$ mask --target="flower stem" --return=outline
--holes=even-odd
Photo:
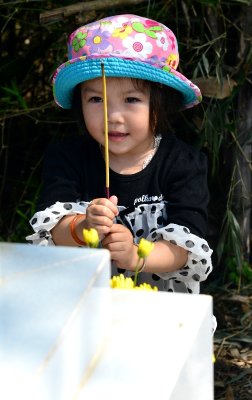
[[[141,259],[139,256],[137,263],[135,273],[134,282],[134,286],[138,285],[137,284],[137,280],[139,268],[139,263]]]

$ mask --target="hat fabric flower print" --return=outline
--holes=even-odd
[[[70,35],[68,43],[68,61],[61,65],[56,71],[53,78],[54,97],[57,104],[63,108],[68,109],[72,107],[73,89],[81,82],[96,78],[101,77],[101,61],[104,65],[106,77],[121,77],[142,79],[160,83],[173,88],[181,92],[184,98],[184,108],[191,108],[200,102],[202,97],[199,88],[177,70],[179,59],[178,47],[176,38],[172,31],[164,25],[153,20],[135,15],[126,14],[109,17],[88,24],[77,29]]]

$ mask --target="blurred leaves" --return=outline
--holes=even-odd
[[[6,103],[10,105],[11,104],[15,103],[15,99],[17,102],[17,108],[21,107],[20,108],[28,111],[28,107],[26,102],[24,98],[21,94],[17,85],[15,81],[11,81],[10,87],[2,87],[4,93],[2,98],[1,101]]]

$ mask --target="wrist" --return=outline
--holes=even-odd
[[[69,225],[70,231],[71,236],[74,242],[80,246],[84,246],[87,244],[83,241],[82,237],[83,238],[82,232],[84,228],[85,215],[83,214],[76,214],[72,219]]]
[[[133,243],[132,249],[132,253],[130,265],[128,269],[131,271],[135,272],[137,266],[139,261],[139,258],[137,253],[138,251],[138,247],[137,245]],[[137,267],[141,267],[143,265],[141,264]]]

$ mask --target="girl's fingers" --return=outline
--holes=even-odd
[[[86,216],[86,221],[90,226],[94,227],[98,226],[96,227],[102,226],[106,227],[110,229],[111,228],[113,224],[113,220],[112,219],[107,217],[108,216],[104,216],[92,215],[93,214]]]
[[[87,215],[94,218],[101,217],[110,219],[112,222],[115,217],[115,215],[111,210],[104,206],[97,205],[93,205],[87,208]]]
[[[94,209],[94,208],[99,211],[99,207],[103,207],[102,206],[109,210],[113,213],[113,217],[118,215],[118,210],[116,204],[117,204],[117,200],[116,196],[112,196],[111,198],[113,201],[113,202],[108,199],[104,198],[100,198],[92,200],[92,201],[88,207],[88,209]],[[96,208],[97,206],[98,208]]]
[[[114,233],[116,234],[117,233],[121,234],[119,233],[130,235],[128,236],[132,237],[132,235],[128,229],[128,228],[121,224],[113,224],[113,226],[111,228],[111,234]]]
[[[120,224],[113,224],[110,229],[109,234],[104,238],[103,243],[104,246],[107,246],[111,244],[118,246],[118,249],[124,249],[124,248],[133,244],[133,237],[130,231],[124,226]]]
[[[100,237],[108,234],[113,226],[114,220],[117,215],[118,215],[118,211],[116,206],[117,202],[117,197],[112,195],[111,200],[104,198],[97,198],[91,201],[86,211],[86,220],[85,220],[87,228],[94,228],[97,230]]]
[[[117,196],[114,195],[109,198],[109,199],[113,204],[117,206],[118,202],[118,200]]]

